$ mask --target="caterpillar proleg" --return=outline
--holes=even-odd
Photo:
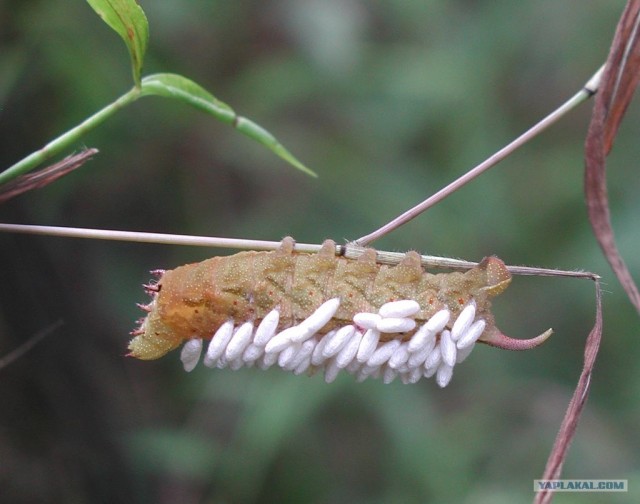
[[[454,365],[467,357],[476,342],[517,350],[532,348],[540,344],[551,334],[550,330],[531,340],[518,340],[507,337],[498,330],[490,310],[491,298],[503,292],[511,281],[511,276],[502,260],[490,256],[469,271],[432,274],[424,270],[417,252],[408,252],[399,264],[392,266],[377,264],[375,250],[369,249],[356,260],[335,256],[335,242],[327,239],[317,254],[294,253],[294,240],[286,237],[278,250],[270,252],[241,252],[231,256],[217,257],[167,271],[156,271],[158,282],[146,286],[153,300],[143,307],[149,314],[142,320],[129,345],[130,355],[145,360],[158,358],[186,342],[181,355],[185,369],[190,371],[198,364],[204,341],[209,341],[204,360],[205,366],[232,369],[256,365],[264,369],[275,365],[298,374],[324,369],[326,381],[332,381],[343,368],[361,380],[379,376],[387,383],[398,377],[406,384],[434,375],[442,388],[451,380]]]

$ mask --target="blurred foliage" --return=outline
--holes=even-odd
[[[0,486],[3,502],[251,503],[516,502],[532,500],[532,479],[539,478],[580,370],[583,344],[594,318],[594,287],[587,281],[520,277],[494,307],[500,327],[515,337],[529,337],[553,325],[557,333],[539,350],[513,354],[483,347],[458,369],[450,386],[440,391],[431,379],[412,386],[355,381],[348,375],[327,386],[320,377],[293,377],[278,371],[213,371],[201,367],[185,375],[175,353],[155,363],[122,358],[149,270],[200,260],[221,251],[5,235],[0,236],[0,353],[5,354],[45,326],[62,317],[66,325],[17,362],[0,371]],[[302,242],[353,239],[369,232],[478,163],[573,94],[604,60],[623,2],[544,0],[534,2],[425,0],[421,1],[293,0],[242,1],[142,0],[152,33],[144,73],[172,70],[195,79],[237,110],[268,128],[321,178],[309,178],[204,114],[164,100],[130,106],[83,140],[102,152],[81,170],[44,189],[21,196],[0,208],[0,221],[272,239],[290,234]],[[375,245],[379,248],[478,259],[494,253],[509,263],[596,271],[606,277],[605,332],[590,399],[564,469],[565,478],[629,478],[631,492],[607,495],[608,502],[638,502],[640,474],[638,320],[598,250],[587,221],[582,192],[582,148],[590,107],[586,105],[486,175]],[[83,1],[1,0],[0,5],[0,166],[9,166],[130,88],[130,69],[123,46]],[[638,279],[640,178],[626,175],[636,169],[640,112],[632,105],[609,162],[613,220],[623,254]],[[603,495],[561,494],[556,502],[602,502]]]

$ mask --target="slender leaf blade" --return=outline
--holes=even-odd
[[[149,35],[148,22],[145,13],[135,0],[86,0],[89,4],[108,26],[118,33],[125,43],[130,55],[133,76],[136,87],[140,87],[143,62],[148,42]]]
[[[180,100],[211,115],[221,121],[232,125],[239,131],[254,140],[260,143],[293,166],[302,171],[314,177],[318,176],[291,154],[272,134],[262,127],[248,119],[237,115],[235,111],[227,104],[219,100],[195,82],[180,75],[168,73],[152,74],[142,79],[141,88],[142,96],[156,95]]]
[[[159,73],[144,77],[142,80],[142,87],[141,91],[143,96],[153,95],[176,99],[182,101],[211,115],[223,122],[231,124],[235,121],[236,113],[230,106],[216,98],[202,87],[191,80],[180,75],[168,73]]]
[[[237,116],[234,126],[242,133],[265,146],[270,150],[283,159],[298,169],[314,177],[318,175],[303,164],[288,151],[272,134],[262,127],[254,122],[244,117]]]

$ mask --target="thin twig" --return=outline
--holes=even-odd
[[[63,325],[63,320],[59,318],[59,320],[39,331],[18,347],[0,359],[0,370],[6,367],[14,362],[25,354],[44,338],[52,333],[57,329]]]
[[[594,95],[598,88],[603,67],[596,72],[580,91],[557,109],[510,143],[495,153],[487,159],[419,204],[405,212],[388,223],[373,232],[358,239],[356,243],[363,246],[367,245],[405,224],[468,183],[507,157],[557,121],[574,108]]]
[[[0,223],[0,231],[18,233],[64,237],[163,244],[176,245],[199,246],[253,250],[275,250],[280,247],[281,242],[270,241],[185,235],[80,228],[30,225]],[[569,277],[595,280],[600,277],[592,272],[572,271],[520,266],[508,266],[509,271],[516,275]],[[461,269],[468,269],[474,267],[477,263],[463,260],[427,255],[422,255],[422,264],[426,267],[431,267]],[[336,246],[336,254],[354,259],[362,255],[365,248],[353,243]],[[377,262],[390,265],[397,264],[404,258],[405,254],[393,252],[377,251]],[[296,243],[295,250],[299,252],[313,253],[320,250],[321,245],[315,244]]]
[[[514,275],[527,276],[539,276],[562,277],[583,278],[592,280],[596,280],[601,277],[593,272],[573,271],[523,266],[507,266],[508,271]],[[435,256],[421,255],[423,267],[430,267],[447,268],[458,269],[471,269],[479,264],[475,262]],[[381,251],[377,251],[377,262],[381,264],[386,264],[393,265],[397,264],[405,257],[405,253]],[[351,243],[344,246],[344,252],[337,252],[344,256],[354,259],[362,255],[366,249],[355,244]]]
[[[590,389],[591,379],[602,336],[602,300],[600,283],[597,279],[595,283],[596,293],[596,320],[585,344],[583,368],[571,400],[569,404],[546,465],[542,478],[547,481],[561,478],[562,469],[570,444],[574,437],[582,411],[586,403]],[[535,494],[534,504],[548,504],[552,501],[554,494],[553,488]]]

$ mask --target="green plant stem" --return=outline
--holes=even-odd
[[[28,172],[50,158],[67,150],[84,135],[102,123],[120,109],[136,100],[142,94],[139,88],[133,88],[115,101],[88,118],[78,125],[50,142],[39,150],[34,152],[1,173],[0,174],[0,185]]]

